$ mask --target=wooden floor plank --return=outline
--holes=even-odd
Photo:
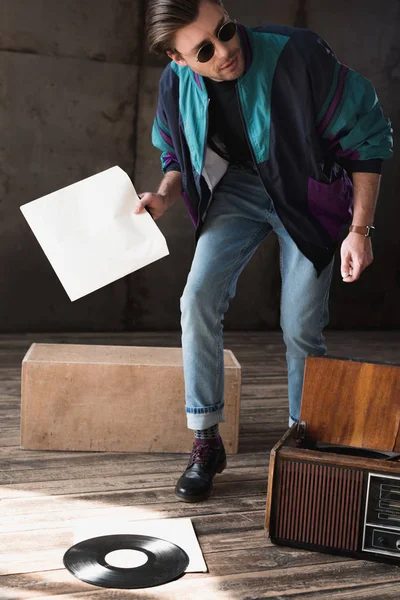
[[[171,459],[167,469],[160,468],[160,472],[153,471],[147,474],[141,474],[122,476],[110,475],[106,477],[76,478],[68,480],[57,480],[53,478],[47,481],[41,481],[38,487],[38,482],[2,485],[0,489],[0,500],[13,500],[17,499],[21,502],[28,498],[40,498],[48,496],[58,496],[82,494],[90,492],[101,492],[136,489],[141,490],[156,487],[166,487],[170,489],[174,485],[186,462],[179,460],[179,467]],[[249,466],[236,468],[231,467],[214,481],[219,482],[231,482],[240,483],[256,479],[266,479],[268,472],[268,467],[263,459],[262,466],[256,467]],[[169,468],[171,472],[166,473]]]
[[[205,503],[190,505],[176,501],[172,489],[163,495],[161,504],[156,502],[132,506],[101,506],[82,501],[80,509],[66,511],[60,507],[58,511],[52,511],[48,514],[40,512],[18,515],[17,519],[15,515],[1,517],[0,523],[0,533],[25,532],[38,530],[49,530],[56,523],[61,527],[69,526],[75,528],[85,523],[89,515],[94,518],[99,519],[144,520],[144,519],[189,517],[200,515],[233,513],[254,510],[265,510],[265,499],[264,495],[225,497],[217,491],[212,499]]]

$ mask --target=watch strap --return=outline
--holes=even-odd
[[[371,225],[363,226],[355,226],[351,225],[349,228],[349,231],[363,235],[366,237],[371,237],[375,229],[375,227]]]

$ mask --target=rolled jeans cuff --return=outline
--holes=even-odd
[[[225,422],[224,413],[224,409],[223,407],[213,412],[208,412],[199,414],[187,413],[187,425],[188,429],[197,430],[201,430],[206,429],[213,426],[218,423]]]

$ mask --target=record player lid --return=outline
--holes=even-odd
[[[400,452],[400,366],[392,363],[376,363],[324,356],[326,357],[308,357],[306,361],[300,417],[300,421],[306,421],[305,436],[307,440],[394,452]]]

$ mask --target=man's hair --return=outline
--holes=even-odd
[[[150,51],[159,54],[174,50],[174,38],[177,31],[183,27],[195,21],[198,15],[201,2],[206,0],[149,0],[146,16],[146,24],[148,41]],[[222,0],[207,0],[208,2],[223,6]]]

